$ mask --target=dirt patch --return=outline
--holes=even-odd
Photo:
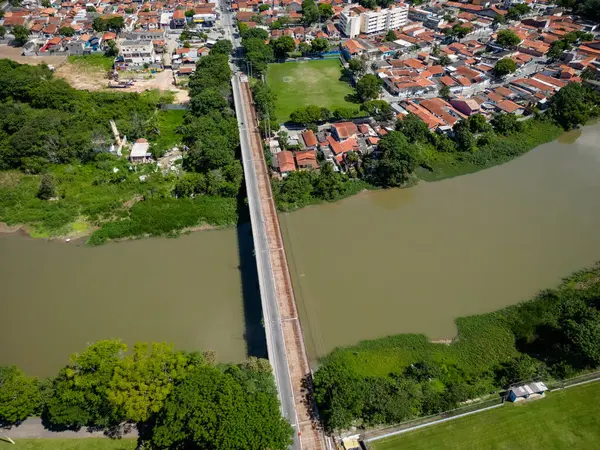
[[[0,173],[0,188],[12,188],[16,187],[19,183],[23,175],[22,173],[13,171],[5,172]]]
[[[56,76],[64,79],[72,86],[77,89],[86,90],[98,90],[107,88],[108,80],[104,71],[100,69],[90,67],[80,64],[66,63],[56,70]]]
[[[114,90],[120,92],[135,92],[139,93],[149,90],[157,89],[163,91],[172,91],[175,95],[175,103],[183,104],[189,101],[189,96],[188,91],[176,87],[173,83],[173,73],[171,68],[155,74],[152,78],[144,79],[144,74],[141,73],[133,78],[135,82],[133,86],[127,88],[113,89],[108,88],[109,81],[104,71],[84,66],[78,64],[66,63],[56,71],[56,75],[64,79],[77,89],[93,91],[98,90]],[[120,76],[120,80],[130,80],[130,75]]]
[[[0,58],[7,58],[23,64],[37,65],[44,64],[58,66],[62,64],[67,60],[66,56],[26,56],[22,56],[22,48],[16,47],[11,47],[7,45],[0,45]]]

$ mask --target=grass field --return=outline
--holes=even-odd
[[[168,150],[175,146],[181,142],[181,135],[178,134],[176,130],[183,122],[186,110],[169,110],[167,111],[160,111],[157,115],[160,134],[155,138],[151,140],[161,150]]]
[[[340,107],[349,107],[358,109],[358,105],[345,100],[345,96],[354,92],[351,86],[345,81],[341,81],[341,66],[339,60],[314,60],[309,61],[269,64],[267,74],[267,82],[277,96],[276,109],[277,121],[282,122],[289,120],[290,113],[298,108],[312,104],[333,109]]]
[[[69,63],[83,67],[87,67],[93,69],[101,70],[105,72],[110,70],[113,64],[114,58],[107,57],[101,54],[96,54],[94,55],[70,56],[69,55],[68,60]]]
[[[0,440],[0,449],[29,450],[132,450],[136,448],[137,439],[127,439],[113,440],[106,438],[78,438],[70,439],[51,438],[47,439],[16,439],[16,445],[11,445],[10,443]]]
[[[570,450],[600,448],[600,381],[589,384],[547,394],[547,398],[524,404],[509,404],[499,408],[412,432],[393,438],[372,443],[371,447],[376,450],[479,449],[526,450]]]

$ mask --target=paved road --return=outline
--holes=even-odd
[[[105,434],[101,431],[97,431],[91,432],[84,428],[79,431],[66,431],[56,432],[43,428],[41,418],[33,417],[26,420],[19,426],[6,431],[6,435],[15,440],[21,439],[56,438],[94,438],[105,437]],[[137,438],[138,434],[136,428],[134,427],[127,433],[122,436],[125,438]]]
[[[236,113],[240,135],[240,143],[251,221],[260,290],[264,324],[270,363],[272,365],[283,415],[295,429],[294,442],[291,448],[295,450],[301,448],[297,434],[298,426],[298,420],[295,406],[284,338],[278,306],[274,275],[270,255],[267,234],[261,207],[259,185],[253,159],[250,137],[248,127],[255,128],[256,124],[247,116],[238,72],[232,79],[233,93]],[[221,18],[221,25],[225,30],[225,37],[233,41],[234,53],[240,48],[239,40],[234,38],[234,31],[232,13],[227,10],[227,4],[225,0],[220,0]]]

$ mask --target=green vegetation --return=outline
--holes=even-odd
[[[83,439],[79,438],[66,439],[62,438],[49,438],[45,439],[16,439],[16,445],[12,445],[8,443],[4,445],[0,445],[1,448],[20,450],[134,450],[137,446],[136,439],[122,439],[114,440],[106,438],[87,438]]]
[[[194,199],[188,198],[179,199],[167,198],[139,202],[129,209],[127,217],[121,220],[103,224],[101,228],[93,233],[88,241],[89,245],[97,245],[112,240],[138,236],[175,236],[182,230],[204,224],[223,227],[235,225],[237,218],[237,207],[235,198],[213,197],[205,195]]]
[[[312,104],[332,110],[338,108],[356,108],[358,106],[346,100],[347,96],[352,94],[353,90],[347,82],[340,79],[342,75],[339,60],[315,60],[311,61],[293,62],[269,65],[267,71],[267,81],[271,89],[276,96],[276,116],[281,123],[290,119],[291,113],[301,105],[307,105]]]
[[[520,131],[505,135],[500,133],[489,135],[489,141],[469,152],[442,152],[428,146],[424,147],[422,167],[416,173],[419,178],[428,181],[435,181],[474,172],[507,162],[529,151],[538,146],[555,140],[565,131],[551,121],[538,119],[532,119],[522,122],[518,122],[521,126]],[[503,114],[499,116],[507,116],[514,117],[513,115]]]
[[[182,137],[178,132],[179,127],[183,124],[186,111],[184,110],[169,110],[157,112],[157,124],[159,133],[151,139],[153,155],[160,156],[166,151],[181,143]]]
[[[513,73],[517,70],[517,66],[514,60],[509,58],[505,58],[498,61],[494,67],[493,70],[494,75],[500,77]]]
[[[55,79],[47,67],[22,65],[6,60],[0,61],[0,155],[0,179],[0,220],[12,225],[25,224],[34,237],[66,236],[76,231],[98,228],[92,235],[89,244],[100,244],[108,240],[140,236],[175,235],[182,230],[203,225],[222,226],[235,225],[237,217],[236,200],[243,177],[238,151],[239,139],[236,121],[228,102],[230,74],[226,55],[218,52],[200,59],[195,76],[190,77],[191,111],[159,111],[158,106],[171,100],[152,91],[142,94],[77,91],[61,80]],[[190,148],[183,160],[185,172],[179,178],[169,170],[164,173],[154,165],[131,165],[125,157],[119,158],[106,152],[113,141],[109,120],[114,120],[120,132],[131,141],[141,138],[149,139],[153,156],[160,157],[168,149],[183,142]],[[103,64],[110,59],[100,56],[77,58],[83,64]]]
[[[112,70],[114,58],[110,58],[106,56],[98,54],[94,55],[83,55],[79,56],[75,55],[68,57],[68,62],[79,66],[98,70],[107,71]]]
[[[273,180],[273,192],[279,209],[283,211],[291,211],[312,204],[317,204],[326,201],[337,201],[356,194],[366,189],[373,189],[371,185],[361,180],[351,179],[348,175],[335,172],[331,163],[326,163],[321,166],[320,172],[304,171],[291,172],[284,180]]]
[[[355,346],[337,349],[321,361],[321,365],[315,374],[315,393],[320,412],[327,430],[347,429],[351,426],[370,426],[396,423],[409,419],[453,409],[461,402],[490,394],[517,382],[534,378],[564,378],[600,366],[600,264],[591,269],[579,272],[566,279],[557,289],[544,291],[532,300],[488,314],[457,319],[458,336],[448,345],[428,342],[424,335],[399,335],[361,343]]]
[[[214,365],[214,353],[187,353],[174,350],[171,345],[163,343],[137,343],[131,353],[120,340],[106,340],[94,343],[79,353],[72,356],[69,364],[61,369],[56,377],[39,382],[35,379],[28,379],[16,369],[0,367],[0,421],[0,425],[9,427],[19,423],[29,415],[41,411],[43,423],[54,430],[77,430],[86,427],[109,431],[111,436],[119,437],[125,424],[136,424],[139,432],[138,445],[148,448],[201,448],[241,450],[286,449],[290,443],[293,430],[281,415],[274,381],[268,361],[254,358],[240,364]],[[90,440],[98,449],[130,448],[129,441],[120,447],[108,440],[104,443]]]
[[[512,31],[507,29],[498,31],[496,41],[500,46],[508,48],[516,47],[522,40]]]
[[[596,382],[560,391],[548,393],[546,399],[526,404],[508,404],[500,408],[470,416],[384,440],[373,442],[370,446],[376,450],[411,450],[448,449],[473,450],[477,449],[504,450],[542,450],[551,449],[562,450],[595,447],[600,440],[600,422],[598,418],[600,414],[600,383]]]

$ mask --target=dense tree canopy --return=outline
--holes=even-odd
[[[291,113],[290,116],[291,121],[302,124],[307,125],[313,123],[321,122],[329,119],[331,115],[330,111],[326,108],[321,107],[314,105],[309,105],[304,107],[299,108]]]
[[[41,404],[41,397],[38,380],[37,379],[25,376],[23,372],[15,366],[9,367],[0,366],[0,426],[9,426],[20,423],[37,412]]]
[[[120,362],[127,347],[117,339],[112,341],[101,341],[92,345],[80,353],[71,356],[71,363],[60,371],[53,384],[53,394],[45,405],[44,416],[45,420],[54,427],[78,429],[85,426],[96,426],[109,427],[120,423],[125,417],[109,400],[109,394],[115,369]]]
[[[553,96],[550,101],[549,111],[554,120],[566,129],[569,130],[586,123],[589,119],[598,115],[598,110],[600,103],[600,94],[585,85],[578,83],[569,83]]]
[[[496,42],[501,46],[509,48],[517,46],[521,41],[521,40],[513,31],[509,30],[500,30],[497,34]]]
[[[285,449],[290,445],[293,431],[289,424],[280,416],[278,402],[274,394],[272,380],[263,380],[265,373],[270,376],[269,369],[249,370],[247,365],[243,368],[233,367],[223,371],[210,367],[200,367],[191,371],[185,379],[177,385],[156,417],[148,431],[147,441],[150,447],[156,449],[181,448],[244,450]]]
[[[382,81],[375,75],[371,74],[367,74],[362,77],[356,84],[356,91],[359,98],[364,102],[378,98],[381,91]]]
[[[142,94],[115,92],[95,92],[79,91],[72,88],[63,80],[54,78],[54,74],[45,66],[20,65],[10,60],[0,60],[0,170],[19,169],[32,173],[43,172],[48,165],[75,162],[85,162],[93,159],[98,151],[105,151],[109,144],[109,120],[115,120],[119,130],[131,139],[152,137],[156,131],[154,114],[161,98],[153,93]]]
[[[426,123],[413,113],[409,113],[396,122],[396,130],[401,132],[411,143],[426,140],[429,134],[429,130]]]
[[[517,70],[517,66],[514,60],[508,58],[504,58],[499,60],[494,67],[493,71],[494,75],[499,76],[504,76],[513,73]]]
[[[285,58],[289,52],[293,52],[296,48],[296,43],[294,39],[290,36],[283,36],[279,38],[271,41],[271,42],[275,55],[280,58]]]
[[[377,159],[370,162],[371,175],[373,183],[379,185],[387,187],[400,186],[407,182],[414,171],[419,165],[421,161],[421,147],[417,144],[410,144],[402,132],[392,131],[381,139],[379,143],[379,149],[381,156]]]
[[[223,40],[218,40],[212,47],[210,51],[211,56],[212,55],[217,54],[221,54],[228,55],[232,52],[233,48],[233,45],[231,41],[226,39],[221,39]]]

